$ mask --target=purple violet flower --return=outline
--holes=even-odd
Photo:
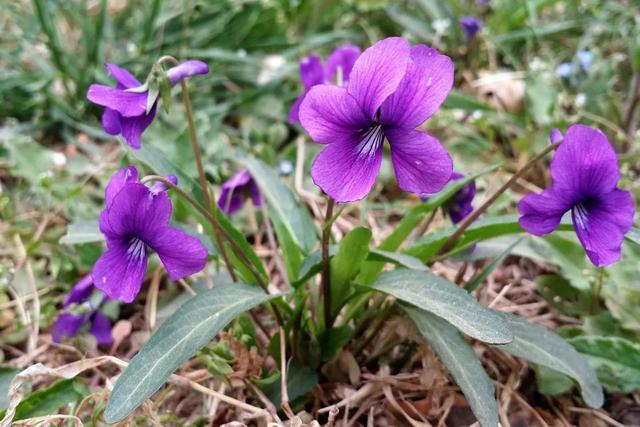
[[[262,199],[258,187],[248,170],[241,170],[222,184],[222,190],[217,203],[220,210],[229,215],[234,214],[242,208],[245,199],[250,197],[255,206],[262,206]]]
[[[106,293],[109,297],[128,303],[132,302],[140,290],[146,270],[148,253],[151,248],[157,253],[171,280],[177,280],[200,271],[205,267],[208,252],[199,239],[169,225],[172,209],[172,203],[166,192],[166,186],[159,184],[149,187],[139,182],[136,167],[130,166],[115,172],[105,190],[105,207],[100,216],[100,230],[106,236],[107,249],[96,262],[92,271],[95,286]],[[168,177],[172,181],[176,182],[176,177]]]
[[[86,97],[93,103],[106,107],[102,117],[103,129],[110,135],[121,135],[132,148],[136,149],[140,148],[141,135],[152,122],[156,113],[157,99],[154,103],[152,108],[147,112],[147,101],[148,91],[140,92],[126,91],[143,86],[133,75],[126,70],[114,64],[104,64],[110,75],[114,77],[117,82],[115,88],[99,84],[91,84]],[[194,75],[208,73],[208,67],[206,63],[196,60],[189,60],[167,70],[166,74],[173,86],[185,78]]]
[[[446,202],[444,207],[446,210],[453,224],[457,224],[473,211],[472,202],[476,193],[476,188],[475,181],[471,181],[465,185],[459,190]],[[451,176],[451,181],[452,181],[464,178],[464,175],[456,172],[453,172]]]
[[[91,275],[87,275],[76,284],[65,300],[63,306],[65,310],[59,315],[54,324],[51,333],[53,341],[59,343],[65,338],[76,336],[84,325],[89,324],[89,331],[95,338],[97,343],[103,345],[111,344],[113,340],[111,332],[111,321],[100,311],[100,307],[107,301],[106,295],[99,291],[98,301],[97,306],[94,305],[96,300],[91,301],[95,289]],[[82,307],[75,309],[78,306]]]
[[[478,17],[474,16],[463,16],[459,18],[459,23],[465,35],[465,38],[467,42],[473,39],[477,33],[481,30],[482,26],[482,22]]]
[[[314,86],[307,94],[300,108],[300,121],[315,142],[326,145],[313,162],[311,174],[316,185],[338,202],[351,202],[364,198],[372,188],[380,168],[385,138],[390,142],[392,160],[399,187],[408,192],[431,194],[440,191],[449,180],[452,172],[452,158],[436,138],[415,129],[437,111],[452,87],[454,66],[450,58],[424,45],[410,46],[405,39],[394,37],[379,41],[362,53],[355,63],[346,88],[325,84]]]
[[[616,154],[602,131],[583,125],[575,124],[568,129],[551,162],[552,186],[541,193],[528,195],[521,200],[519,206],[520,218],[519,225],[528,232],[539,236],[547,234],[556,229],[565,213],[570,210],[575,231],[591,262],[597,266],[609,265],[619,260],[621,247],[624,236],[632,226],[634,213],[634,203],[630,193],[616,187],[621,175],[618,165]]]
[[[332,83],[337,76],[339,68],[341,73],[342,86],[346,85],[349,79],[351,71],[356,60],[361,52],[358,47],[350,44],[346,44],[339,47],[331,53],[327,59],[327,63],[324,67],[320,58],[315,55],[310,55],[299,62],[300,78],[304,88],[304,92],[294,102],[288,115],[288,120],[293,123],[300,123],[299,114],[300,105],[308,92],[313,86],[325,83]]]

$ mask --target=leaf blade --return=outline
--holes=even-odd
[[[432,313],[444,319],[466,334],[484,342],[495,343],[507,343],[514,339],[504,320],[496,313],[482,306],[468,293],[453,283],[430,272],[410,270],[396,270],[382,273],[376,281],[370,287],[374,289],[392,295],[398,299]]]
[[[586,404],[596,409],[601,406],[604,398],[602,389],[595,372],[589,365],[584,357],[579,354],[574,348],[559,336],[551,331],[541,326],[533,324],[516,316],[505,313],[501,314],[514,334],[514,340],[510,343],[496,347],[501,350],[565,374],[577,381],[580,387],[582,396]]]
[[[495,390],[492,382],[486,373],[474,351],[454,326],[440,318],[428,312],[409,306],[402,306],[404,310],[447,368],[466,397],[475,416],[483,427],[496,426],[499,422],[498,407],[494,396]]]
[[[110,423],[118,422],[123,419],[159,389],[170,375],[183,363],[209,342],[218,332],[239,314],[276,296],[265,294],[258,288],[236,283],[229,285],[219,285],[200,294],[188,301],[165,322],[132,360],[117,382],[110,396],[105,413],[105,420]]]
[[[273,211],[278,215],[281,222],[288,230],[296,243],[303,251],[306,255],[316,242],[315,234],[310,231],[315,230],[314,225],[307,212],[298,204],[289,188],[283,184],[278,175],[262,161],[247,154],[241,154],[239,160],[250,172]]]

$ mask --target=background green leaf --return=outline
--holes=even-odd
[[[275,214],[279,217],[278,219],[290,233],[297,245],[301,248],[304,253],[308,253],[318,239],[313,231],[315,227],[309,216],[308,212],[296,201],[292,193],[287,186],[285,186],[277,173],[262,161],[248,154],[242,154],[238,160],[248,169],[258,185],[262,194],[266,199]]]
[[[595,370],[600,381],[609,392],[616,392],[629,393],[640,390],[640,345],[619,337],[579,336],[568,340],[580,353],[584,355]]]

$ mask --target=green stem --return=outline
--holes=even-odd
[[[219,223],[215,218],[217,206],[213,205],[203,165],[200,147],[197,140],[197,136],[186,78],[180,81],[181,86],[182,98],[187,118],[188,126],[192,148],[198,173],[199,181],[203,195],[205,206],[213,211],[214,221],[211,223],[214,229],[214,239],[233,282],[237,282],[237,277],[220,236],[224,232]],[[173,56],[165,55],[158,59],[157,63],[170,62],[177,66],[179,63]]]
[[[591,302],[591,316],[596,314],[602,288],[604,272],[604,268],[600,267],[598,270],[598,276],[593,288],[593,292]]]
[[[332,198],[329,198],[325,218],[325,223],[322,232],[322,244],[321,248],[322,252],[322,266],[321,287],[323,295],[325,328],[330,329],[333,323],[331,294],[330,273],[329,244],[331,233],[331,229],[333,213],[335,202]]]
[[[221,226],[215,217],[192,197],[176,185],[164,177],[155,175],[149,175],[144,177],[140,182],[145,183],[151,181],[158,181],[163,183],[174,191],[192,206],[209,221],[213,228],[220,231],[220,235],[228,241],[233,251],[243,263],[251,272],[259,286],[269,295],[268,285],[264,280],[253,264],[230,234],[229,234]],[[272,307],[279,324],[284,325],[282,317],[276,305],[272,303]],[[230,261],[227,267],[232,277],[235,277],[234,271]],[[220,247],[223,248],[222,243],[220,240]]]
[[[472,223],[483,213],[508,189],[522,176],[528,171],[540,160],[560,145],[562,141],[550,145],[532,159],[519,170],[501,187],[478,208],[465,218],[463,222],[458,228],[447,240],[438,251],[436,255],[442,255],[452,248],[455,243],[463,234]]]

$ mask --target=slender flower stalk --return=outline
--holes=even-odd
[[[437,255],[441,255],[451,249],[455,243],[463,234],[472,223],[483,213],[508,189],[522,176],[528,171],[540,160],[555,149],[561,144],[561,140],[548,146],[519,170],[501,187],[478,208],[471,212],[453,234],[447,239],[438,252]]]
[[[322,268],[321,285],[324,303],[324,312],[325,328],[330,329],[333,323],[331,294],[330,271],[329,246],[330,239],[333,213],[335,202],[331,197],[328,201],[325,219],[325,223],[322,232]]]
[[[173,190],[206,218],[215,230],[218,229],[220,232],[220,236],[225,238],[230,245],[234,253],[252,274],[256,280],[257,284],[263,289],[265,293],[269,294],[268,285],[244,252],[238,245],[233,238],[220,224],[216,217],[193,198],[172,182],[164,177],[155,175],[150,175],[144,178],[142,182],[156,181],[160,182]],[[285,324],[277,306],[271,303],[276,319],[281,326]],[[229,261],[228,268],[232,275],[232,265]]]
[[[212,198],[210,192],[204,169],[193,116],[193,112],[190,100],[186,78],[180,80],[183,103],[187,119],[190,138],[199,178],[199,181],[207,210],[211,209],[215,212],[215,207],[212,203]],[[218,221],[212,221],[212,225],[214,229],[214,239],[229,273],[233,281],[237,282],[237,277],[220,236],[222,229]],[[157,61],[160,63],[167,61],[176,64],[179,62],[174,58],[168,55],[162,57]]]

